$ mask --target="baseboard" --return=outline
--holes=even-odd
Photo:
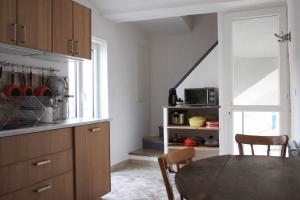
[[[139,158],[140,159],[129,159],[129,162],[132,163],[142,165],[148,165],[157,167],[159,166],[158,163],[157,159],[155,160],[151,160],[153,159],[149,160],[143,159],[145,160],[143,160]]]
[[[118,170],[122,168],[127,164],[129,163],[129,159],[128,159],[126,160],[125,160],[116,164],[111,166],[111,172],[117,171]]]
[[[129,155],[129,159],[131,160],[144,161],[157,162],[157,157],[151,157],[145,156],[133,155]]]

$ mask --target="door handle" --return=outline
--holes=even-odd
[[[51,160],[46,160],[42,161],[34,163],[35,166],[41,166],[46,165],[51,163]]]
[[[79,41],[75,40],[77,41],[74,41],[74,52],[77,56],[79,53]]]
[[[17,38],[17,24],[16,23],[12,23],[11,26],[11,41],[16,42]]]
[[[73,54],[74,52],[74,41],[75,40],[72,39],[68,40],[68,49],[69,53]]]
[[[25,25],[21,25],[20,27],[21,31],[21,38],[20,42],[24,44],[26,41],[26,26]]]
[[[97,128],[90,129],[90,132],[100,132],[102,129],[99,127]]]
[[[46,186],[33,190],[35,191],[33,192],[40,193],[47,190],[51,189],[53,187],[51,185],[46,185]]]

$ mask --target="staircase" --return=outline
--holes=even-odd
[[[153,160],[157,161],[157,157],[158,157],[164,154],[164,140],[163,127],[159,127],[159,136],[148,136],[143,138],[143,148],[129,153],[129,157],[133,159],[148,160]],[[173,88],[175,89],[179,87],[185,80],[199,65],[213,50],[218,44],[217,40],[200,58],[192,67],[191,69],[187,71],[184,75]]]
[[[159,127],[159,136],[147,136],[143,138],[143,148],[129,153],[130,157],[135,159],[150,160],[155,160],[156,162],[156,158],[164,154],[164,148],[163,131],[163,127]],[[151,159],[147,159],[147,157],[149,158]]]

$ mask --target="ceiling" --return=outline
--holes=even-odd
[[[194,17],[192,16],[187,16],[183,17],[175,17],[159,19],[149,20],[134,22],[133,23],[152,36],[160,36],[171,35],[188,33],[192,31],[193,27]]]
[[[255,6],[259,6],[267,4],[282,4],[286,2],[286,0],[91,0],[98,8],[103,16],[107,18],[116,22],[124,22],[145,20],[154,19],[174,17],[192,15],[222,11],[222,10],[239,9],[244,7]]]

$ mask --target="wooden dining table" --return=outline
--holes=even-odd
[[[189,200],[300,200],[300,159],[260,156],[246,156],[224,155],[196,161],[181,168],[177,173],[175,177],[175,182],[178,190],[183,197]]]

